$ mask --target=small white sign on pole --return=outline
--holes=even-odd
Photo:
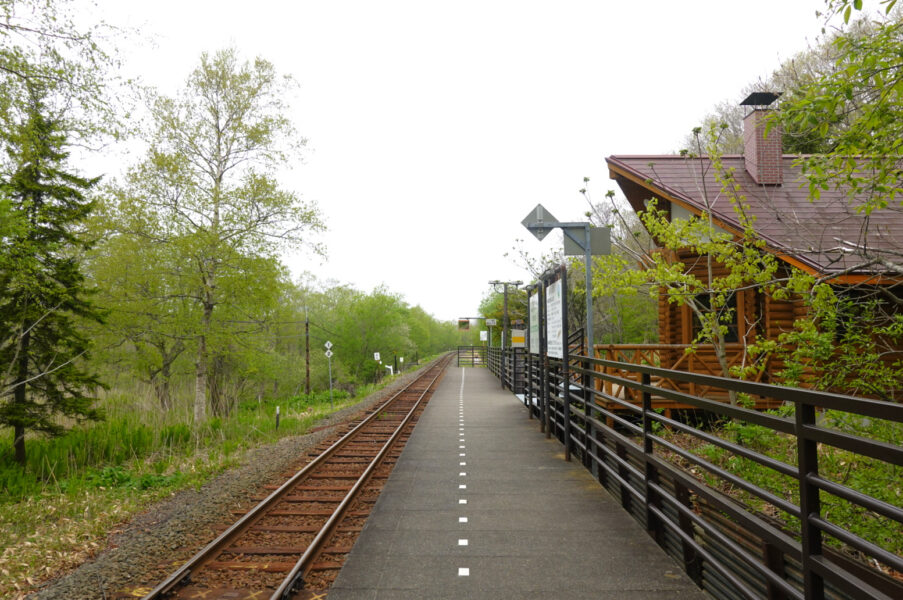
[[[480,341],[484,342],[488,340],[488,332],[485,330],[481,330],[480,333]]]
[[[378,362],[381,360],[379,352],[374,352],[374,360]]]

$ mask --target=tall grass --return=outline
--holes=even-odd
[[[15,502],[36,494],[73,491],[85,487],[139,486],[173,483],[171,478],[178,477],[172,466],[202,449],[226,456],[241,448],[283,436],[302,433],[331,411],[328,392],[277,399],[242,401],[228,417],[213,418],[197,426],[191,425],[191,403],[184,400],[168,411],[162,411],[148,394],[131,391],[107,394],[99,403],[108,416],[104,421],[75,427],[63,436],[55,438],[29,436],[26,442],[28,463],[24,469],[13,461],[12,436],[11,430],[0,430],[0,502]],[[346,392],[335,391],[333,397],[334,408],[338,409],[353,403]],[[281,412],[278,432],[275,415],[277,405]]]

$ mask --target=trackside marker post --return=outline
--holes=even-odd
[[[332,345],[331,341],[325,341],[327,342],[323,345],[327,348],[325,354],[328,360],[328,377],[329,381],[330,401],[330,406],[332,411],[334,409],[333,396],[333,389],[331,373],[331,358],[333,355],[331,349],[333,345]]]

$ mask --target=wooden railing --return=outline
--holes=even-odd
[[[642,365],[677,371],[715,376],[724,376],[713,345],[645,344],[618,344],[600,345],[596,344],[595,356],[602,359],[635,365]],[[667,379],[653,379],[652,385],[715,400],[728,400],[726,390],[703,384]],[[641,402],[640,394],[627,386],[596,380],[596,389],[612,396],[637,404]],[[751,362],[742,343],[725,344],[726,361],[729,367],[744,366]],[[690,408],[679,403],[653,396],[654,408]],[[636,381],[639,375],[608,367],[598,367],[606,374],[615,375]],[[774,408],[773,401],[763,398],[752,398],[756,409]],[[768,366],[766,363],[750,381],[768,382]]]

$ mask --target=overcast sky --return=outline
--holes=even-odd
[[[233,45],[246,57],[262,56],[301,84],[291,117],[310,145],[304,162],[283,179],[283,185],[318,203],[330,231],[320,238],[329,252],[326,260],[302,254],[284,257],[295,275],[305,271],[368,291],[381,284],[443,320],[474,315],[491,279],[529,279],[529,274],[505,255],[520,238],[531,253],[552,250],[557,242],[551,235],[540,244],[519,223],[540,202],[561,221],[584,220],[585,202],[577,192],[588,175],[596,199],[615,186],[608,178],[603,158],[612,154],[651,154],[676,152],[687,132],[720,100],[741,100],[741,89],[812,43],[822,27],[814,12],[823,6],[822,0],[733,0],[533,1],[255,0],[157,0],[150,2],[99,0],[100,14],[111,24],[135,27],[157,42],[121,43],[125,72],[170,94],[178,90],[202,53]]]

